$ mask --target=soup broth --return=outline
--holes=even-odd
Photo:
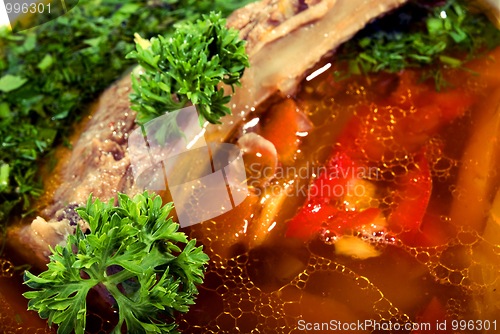
[[[499,313],[500,225],[498,218],[500,208],[497,135],[500,128],[500,52],[498,48],[485,57],[468,63],[467,67],[479,75],[457,69],[443,69],[443,77],[454,86],[437,93],[432,79],[418,83],[422,72],[410,70],[397,74],[382,73],[369,76],[355,76],[339,81],[334,76],[343,67],[328,59],[318,67],[333,62],[331,69],[311,80],[304,80],[296,94],[285,99],[275,96],[246,119],[246,124],[258,122],[258,126],[241,126],[242,131],[234,140],[247,132],[254,132],[275,144],[280,163],[268,180],[261,183],[262,169],[252,170],[251,162],[260,161],[249,155],[245,157],[251,195],[235,209],[224,215],[184,230],[192,238],[196,238],[211,258],[197,302],[187,314],[179,315],[180,330],[187,333],[291,333],[307,329],[326,332],[347,323],[371,324],[352,331],[361,333],[381,332],[382,324],[417,326],[428,323],[436,329],[437,324],[447,322],[447,332],[460,331],[460,320],[490,321],[491,329]],[[0,322],[5,330],[38,333],[50,331],[34,312],[21,311],[28,304],[21,296],[21,277],[13,272],[10,262],[20,263],[13,243],[6,259],[1,262]],[[364,193],[314,194],[311,190],[329,183],[321,177],[332,170],[343,173],[341,180],[363,186]],[[95,293],[88,328],[93,333],[109,332],[116,320],[112,312],[105,313]],[[314,216],[329,209],[328,218]],[[340,159],[349,159],[350,163],[341,168]],[[376,212],[372,219],[366,220],[366,212]],[[18,298],[6,294],[11,287]],[[299,131],[306,122],[309,131]],[[170,196],[164,193],[164,203]]]
[[[460,331],[460,320],[493,321],[499,313],[498,294],[500,226],[495,217],[498,186],[497,138],[500,99],[497,72],[500,49],[496,49],[483,59],[468,63],[467,67],[479,75],[456,69],[444,69],[444,78],[453,85],[438,93],[430,80],[417,84],[422,73],[408,70],[398,75],[382,74],[336,81],[332,70],[310,81],[304,80],[298,93],[292,97],[299,109],[308,115],[314,127],[294,150],[294,159],[281,163],[282,173],[278,173],[267,187],[271,199],[277,197],[268,188],[293,184],[294,191],[289,192],[270,221],[258,217],[266,210],[265,193],[252,203],[251,197],[237,209],[212,221],[193,226],[189,233],[203,244],[211,259],[206,282],[202,288],[199,301],[188,314],[181,317],[181,327],[188,332],[288,333],[305,328],[305,324],[326,323],[330,326],[366,320],[383,323],[420,325],[430,322],[436,330],[437,323],[447,322],[447,332]],[[309,193],[295,190],[312,185],[336,150],[344,150],[363,167],[376,169],[361,178],[369,181],[375,190],[356,199],[356,211],[378,208],[388,225],[370,235],[358,228],[336,227],[317,220],[317,230],[297,227],[298,232],[289,237],[293,224],[311,224],[307,219],[297,221],[296,217],[307,206]],[[276,98],[272,106],[248,119],[258,117],[262,125],[259,133],[266,134],[266,120],[287,116],[286,104]],[[370,256],[364,259],[360,250],[344,250],[339,241],[348,236],[367,244]],[[427,167],[429,175],[429,193],[424,206],[420,205],[423,179],[418,177]],[[281,128],[274,127],[277,137],[284,137],[291,122],[284,120]],[[357,332],[377,332],[378,327],[368,327]],[[354,242],[346,247],[363,248],[361,244]],[[417,179],[414,190],[406,185]]]

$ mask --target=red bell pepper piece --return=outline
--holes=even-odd
[[[336,149],[326,167],[327,172],[322,174],[310,187],[315,196],[310,197],[303,208],[289,224],[287,236],[294,236],[305,240],[325,227],[339,233],[343,230],[363,225],[355,222],[365,220],[364,216],[371,218],[375,210],[360,216],[360,212],[344,213],[336,203],[341,197],[334,192],[335,187],[346,187],[349,177],[332,178],[330,174],[347,173],[347,167],[356,168],[354,162],[368,159],[375,162],[394,155],[394,151],[401,151],[407,154],[415,153],[444,125],[461,116],[476,100],[478,96],[459,88],[436,93],[434,84],[425,83],[419,84],[416,72],[404,71],[400,75],[400,85],[389,97],[370,104],[364,104],[357,107],[356,116],[351,119],[337,139],[340,149]],[[423,235],[428,231],[436,230],[432,219],[427,217],[424,231],[420,229],[430,199],[432,183],[428,162],[422,150],[415,155],[416,166],[400,179],[395,187],[395,200],[396,206],[388,218],[389,229],[395,232],[402,232],[399,238],[410,244],[415,243],[424,245],[439,243],[447,238],[447,233],[436,239]],[[328,196],[324,195],[324,188],[331,190]]]
[[[356,166],[344,152],[335,151],[327,166],[325,172],[321,174],[311,187],[310,197],[303,208],[288,224],[287,237],[296,237],[306,241],[316,234],[327,230],[331,233],[341,234],[349,229],[354,229],[369,224],[376,219],[381,212],[377,207],[362,211],[353,211],[343,210],[337,202],[342,197],[337,189],[346,190],[348,181],[357,176],[348,170]],[[402,184],[396,191],[395,201],[398,205],[389,217],[389,228],[395,232],[406,231],[402,235],[404,240],[413,240],[422,222],[430,198],[432,187],[432,181],[428,163],[422,151],[416,157],[417,168],[411,170],[400,180]]]
[[[331,204],[321,203],[313,200],[307,203],[303,209],[288,223],[288,228],[286,233],[286,237],[295,237],[300,239],[305,242],[315,235],[324,232],[332,233],[339,236],[349,229],[355,229],[372,223],[380,214],[381,210],[377,208],[372,208],[362,211],[350,211],[340,210]]]
[[[332,200],[341,198],[348,181],[355,175],[358,166],[356,166],[352,160],[346,153],[335,150],[328,162],[324,171],[313,184],[310,189],[309,195],[315,198],[331,202]]]
[[[372,208],[362,211],[350,211],[339,208],[338,201],[349,191],[348,186],[348,182],[357,176],[357,166],[346,153],[335,150],[324,171],[314,182],[309,191],[309,198],[302,210],[288,223],[288,228],[286,234],[287,237],[296,237],[304,241],[306,241],[315,235],[322,232],[328,232],[340,235],[348,229],[354,229],[369,224],[377,218],[381,211],[377,208]]]
[[[378,161],[392,154],[394,150],[403,150],[408,153],[415,153],[430,138],[436,134],[442,126],[451,122],[462,115],[477,100],[477,96],[466,90],[459,88],[436,92],[434,84],[425,83],[417,84],[418,78],[416,73],[409,71],[403,71],[400,75],[400,82],[398,88],[386,99],[357,106],[356,114],[346,126],[338,139],[344,150],[349,151],[349,155],[355,159],[365,157],[371,160]]]
[[[323,225],[327,226],[329,221],[338,215],[339,210],[332,205],[327,203],[322,203],[316,200],[310,200],[288,224],[288,228],[286,233],[286,237],[293,237],[298,238],[305,242],[313,236],[319,233]]]
[[[396,191],[395,201],[397,206],[390,215],[388,220],[390,229],[399,232],[401,229],[410,234],[405,234],[406,237],[414,236],[418,231],[424,217],[429,201],[432,189],[432,179],[430,174],[429,165],[422,150],[415,156],[415,163],[419,167],[408,171],[401,181],[402,185]]]
[[[409,242],[410,246],[429,247],[434,247],[443,245],[447,244],[450,238],[456,237],[456,229],[451,223],[441,220],[440,216],[434,215],[428,212],[427,212],[424,217],[421,225],[418,232],[414,237],[413,242]]]

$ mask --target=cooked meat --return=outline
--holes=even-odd
[[[248,113],[276,92],[286,96],[294,92],[298,84],[323,57],[328,55],[341,44],[349,39],[373,19],[403,4],[407,0],[323,0],[303,11],[298,10],[298,15],[287,19],[282,10],[282,4],[290,1],[268,0],[249,5],[231,15],[229,22],[242,29],[241,37],[250,39],[250,68],[246,70],[242,80],[242,88],[236,88],[236,93],[230,103],[232,115],[224,117],[224,125],[209,125],[207,132],[211,140],[226,140],[232,135],[234,128]],[[268,4],[263,9],[262,4]],[[280,37],[274,39],[275,34]]]
[[[130,104],[128,96],[131,89],[131,77],[127,75],[112,86],[101,96],[98,106],[73,149],[70,160],[63,172],[61,185],[55,192],[52,204],[41,213],[51,219],[47,221],[40,217],[36,218],[31,225],[25,227],[20,234],[20,240],[30,245],[40,257],[46,259],[50,253],[49,246],[53,246],[63,243],[69,233],[73,233],[78,222],[82,223],[74,209],[85,204],[90,193],[104,201],[108,201],[115,196],[118,191],[126,193],[132,196],[143,191],[134,185],[132,176],[129,156],[127,150],[127,141],[129,132],[135,128],[135,112],[129,108]]]
[[[127,150],[129,132],[136,127],[135,122],[136,113],[131,110],[128,96],[131,91],[131,78],[127,75],[111,87],[103,94],[99,101],[98,107],[92,116],[81,136],[74,147],[70,160],[63,174],[63,182],[56,192],[54,198],[54,204],[45,212],[53,212],[68,203],[74,203],[78,204],[85,203],[90,193],[104,201],[108,200],[115,196],[117,191],[130,191],[130,189],[122,189],[123,179],[130,167],[130,161]]]
[[[73,234],[75,230],[75,226],[72,226],[67,219],[57,220],[58,219],[53,219],[48,222],[44,219],[38,216],[30,225],[25,227],[21,234],[20,239],[23,243],[28,243],[37,255],[44,259],[48,258],[51,252],[48,246],[54,247],[59,244],[64,245],[66,239],[69,234]]]
[[[237,89],[231,104],[233,115],[225,117],[222,125],[207,125],[208,141],[223,141],[231,137],[240,123],[250,111],[276,92],[286,95],[291,94],[305,75],[322,58],[352,36],[367,23],[378,16],[402,4],[407,0],[263,0],[236,11],[228,20],[228,25],[240,29],[242,38],[247,39],[251,68],[247,70],[242,80],[243,87]],[[68,233],[72,233],[79,222],[73,208],[84,204],[90,193],[104,201],[110,200],[119,191],[132,196],[143,191],[135,183],[127,149],[129,133],[135,128],[135,113],[131,110],[128,96],[131,90],[131,78],[127,75],[101,95],[98,106],[73,150],[70,161],[64,171],[61,185],[54,195],[54,203],[41,213],[50,219],[38,218],[20,232],[20,239],[33,247],[39,256],[46,259],[48,254],[48,246],[63,243]]]
[[[228,25],[236,29],[240,30],[240,38],[247,41],[246,48],[246,52],[250,57],[259,52],[264,45],[284,36],[291,32],[312,21],[321,19],[334,4],[336,0],[299,1],[297,0],[265,0],[258,2],[252,3],[247,6],[236,11],[228,18]]]

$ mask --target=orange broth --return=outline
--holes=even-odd
[[[335,152],[341,152],[361,166],[376,168],[376,173],[366,177],[377,189],[370,196],[357,198],[356,213],[376,208],[388,223],[383,232],[369,239],[354,224],[360,217],[352,215],[343,221],[352,225],[339,227],[327,221],[315,221],[296,219],[310,199],[301,192],[286,196],[269,222],[258,218],[267,208],[263,197],[251,196],[231,212],[185,230],[187,234],[202,244],[210,259],[204,284],[200,288],[199,300],[186,315],[179,315],[180,330],[187,333],[298,333],[300,321],[308,323],[352,322],[369,320],[402,324],[409,323],[448,321],[448,334],[453,320],[496,320],[487,318],[499,313],[500,233],[487,222],[498,184],[495,172],[499,165],[489,160],[488,182],[492,182],[488,197],[478,197],[457,185],[468,185],[463,179],[463,166],[471,161],[479,165],[489,153],[489,147],[496,148],[496,135],[483,144],[484,150],[467,153],[476,133],[481,132],[484,115],[494,114],[500,99],[500,47],[481,58],[466,65],[480,76],[456,69],[443,69],[443,75],[454,87],[437,94],[432,80],[417,84],[420,73],[408,70],[398,74],[382,73],[368,77],[356,76],[336,83],[332,69],[310,81],[304,80],[295,95],[290,97],[301,111],[308,115],[313,127],[307,136],[297,137],[292,133],[294,113],[282,98],[274,97],[246,120],[258,117],[263,125],[258,132],[280,147],[281,167],[306,168],[309,172],[307,179],[288,173],[279,175],[270,185],[282,186],[291,181],[294,189],[310,185],[321,177],[314,170],[329,163]],[[20,296],[20,275],[1,279],[0,302],[6,295],[9,305],[0,306],[0,321],[13,328],[43,328],[43,323],[32,312],[22,324],[13,323],[12,317],[26,301]],[[378,255],[364,259],[337,253],[336,241],[343,236],[355,237],[370,245]],[[488,209],[477,220],[456,219],[461,201]],[[114,321],[112,316],[98,317],[103,312],[92,308],[91,332],[107,331]],[[432,185],[429,198],[418,201],[421,191],[419,178],[426,165]],[[45,187],[51,193],[57,183],[57,176],[50,174]],[[7,286],[14,287],[19,298],[7,294]],[[331,200],[331,210],[337,210],[344,204]],[[17,261],[12,249],[6,258]],[[408,217],[420,217],[405,225]],[[423,210],[413,209],[424,201]],[[401,214],[401,208],[406,208],[408,215]],[[368,333],[368,329],[351,332]]]
[[[432,79],[417,85],[421,72],[407,70],[399,74],[382,73],[368,77],[353,77],[336,83],[331,70],[310,81],[304,80],[293,99],[300,110],[308,115],[315,128],[294,148],[295,160],[288,161],[289,152],[283,153],[281,166],[306,167],[314,174],[314,168],[324,166],[335,152],[342,151],[358,164],[377,168],[377,172],[367,177],[377,189],[373,196],[360,199],[360,211],[377,208],[388,223],[384,231],[371,238],[352,228],[360,218],[354,215],[342,222],[352,224],[345,228],[318,219],[313,229],[302,226],[308,219],[294,220],[309,200],[302,194],[287,196],[270,226],[255,218],[265,210],[259,201],[250,197],[235,210],[210,222],[193,226],[188,233],[203,244],[211,259],[206,282],[202,288],[199,301],[188,314],[181,317],[181,328],[190,333],[222,332],[287,333],[300,329],[299,323],[352,322],[369,320],[396,323],[433,323],[447,321],[447,330],[439,333],[451,333],[452,320],[493,320],[499,313],[498,294],[500,271],[500,234],[496,233],[498,223],[488,220],[494,196],[498,189],[497,160],[486,165],[489,191],[480,197],[467,187],[467,164],[482,165],[485,156],[497,155],[496,132],[483,145],[481,150],[470,153],[475,134],[482,131],[484,117],[498,117],[500,74],[500,47],[485,57],[468,63],[467,67],[479,75],[456,69],[443,69],[443,77],[454,86],[437,93]],[[289,138],[287,126],[293,126],[293,122],[271,120],[290,114],[286,103],[276,98],[274,105],[248,118],[259,117],[264,127],[258,132],[282,148],[282,138]],[[336,253],[336,240],[343,235],[355,236],[370,244],[380,255],[363,259]],[[316,182],[319,174],[304,180],[295,175],[281,175],[271,183],[281,185],[293,179],[295,188]],[[476,219],[460,219],[457,206],[471,207],[477,204],[486,210]],[[429,172],[429,196],[420,203],[424,168]],[[272,125],[281,124],[282,128],[264,129],[269,118]],[[290,232],[292,224],[298,225],[294,233]]]

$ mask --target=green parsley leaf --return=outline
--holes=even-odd
[[[4,102],[0,104],[0,118],[8,118],[12,116],[11,113],[10,109],[8,104]]]
[[[16,76],[8,74],[0,78],[0,90],[6,93],[10,92],[19,88],[24,85],[27,81],[27,79],[19,76]]]
[[[8,185],[9,173],[9,165],[7,164],[1,163],[0,166],[0,191],[4,189]]]
[[[43,71],[45,70],[52,65],[53,61],[53,59],[51,55],[50,54],[46,54],[45,56],[40,62],[37,66],[39,68]]]
[[[144,71],[137,79],[132,74],[134,92],[131,96],[132,108],[138,112],[138,123],[143,124],[161,115],[181,109],[189,102],[198,106],[200,117],[211,123],[220,123],[219,118],[231,113],[230,109],[226,105],[231,99],[231,95],[224,95],[224,89],[217,87],[221,82],[232,87],[234,93],[234,86],[241,86],[240,80],[246,67],[249,67],[248,57],[245,53],[244,41],[239,40],[237,30],[225,28],[226,19],[222,19],[221,14],[212,12],[193,23],[185,23],[178,26],[172,37],[159,36],[150,40],[150,46],[146,48],[140,46],[145,44],[143,40],[137,42],[136,50],[127,55],[127,58],[137,60]],[[172,126],[172,131],[179,134],[179,129]],[[176,101],[171,97],[175,93]]]
[[[173,222],[169,214],[173,207],[172,203],[162,206],[162,197],[151,195],[146,192],[131,199],[127,195],[119,194],[119,206],[115,207],[112,200],[106,204],[97,199],[92,204],[92,194],[89,198],[86,207],[76,209],[77,213],[90,225],[90,234],[83,234],[78,227],[75,235],[69,235],[66,247],[57,245],[51,256],[48,270],[37,276],[25,271],[25,284],[37,291],[28,291],[23,295],[29,300],[29,310],[36,310],[43,319],[48,319],[50,325],[59,323],[58,334],[70,334],[73,330],[78,334],[83,334],[86,326],[86,297],[89,290],[101,283],[114,297],[119,314],[119,321],[112,333],[119,333],[124,322],[129,333],[174,333],[177,326],[174,322],[167,322],[167,318],[173,318],[174,311],[187,312],[198,294],[197,285],[202,283],[208,256],[202,252],[202,246],[196,247],[196,239],[188,241],[185,234],[178,231],[179,225]],[[109,266],[118,266],[121,270],[115,274],[107,275]],[[185,244],[182,250],[179,244]],[[123,287],[124,293],[118,287]]]

